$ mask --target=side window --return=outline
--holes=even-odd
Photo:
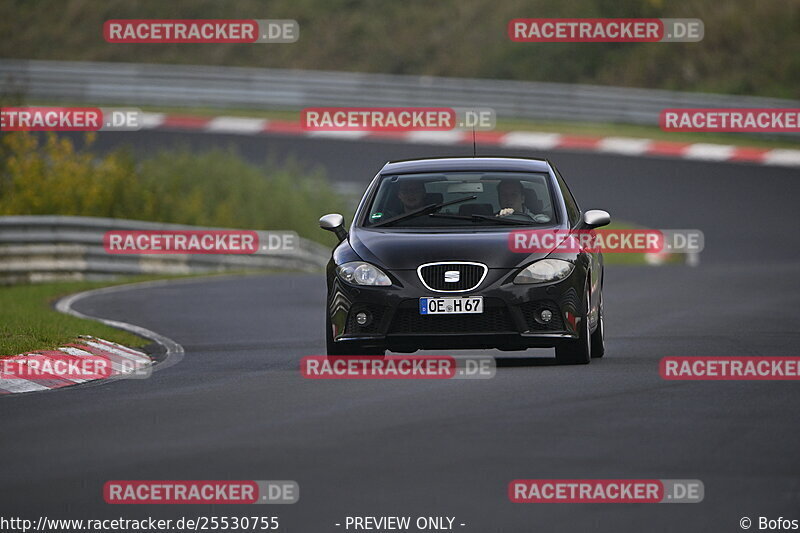
[[[557,169],[553,166],[560,190],[564,199],[569,223],[571,227],[575,227],[581,219],[580,209],[571,192]]]

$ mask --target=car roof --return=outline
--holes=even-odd
[[[415,159],[389,162],[382,168],[380,173],[384,175],[422,172],[459,171],[507,171],[548,172],[550,167],[547,160],[539,159],[504,157],[448,157],[444,158]]]

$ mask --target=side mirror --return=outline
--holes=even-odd
[[[340,242],[346,239],[348,235],[346,230],[344,228],[344,217],[340,214],[327,214],[320,218],[319,221],[320,228],[329,231],[331,231],[336,235]]]
[[[589,210],[583,214],[583,222],[586,227],[590,228],[596,228],[608,225],[612,221],[609,213],[603,210]]]

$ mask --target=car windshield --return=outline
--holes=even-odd
[[[549,177],[546,173],[509,172],[449,172],[383,176],[363,221],[364,227],[426,228],[457,227],[547,226],[556,222]]]

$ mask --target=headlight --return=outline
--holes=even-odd
[[[337,273],[344,281],[358,285],[373,286],[390,286],[392,283],[390,279],[385,273],[375,266],[365,262],[356,261],[343,264],[337,267]]]
[[[544,259],[532,263],[522,270],[514,279],[514,284],[531,284],[551,282],[564,279],[568,277],[574,268],[573,264],[567,261],[555,259]]]

